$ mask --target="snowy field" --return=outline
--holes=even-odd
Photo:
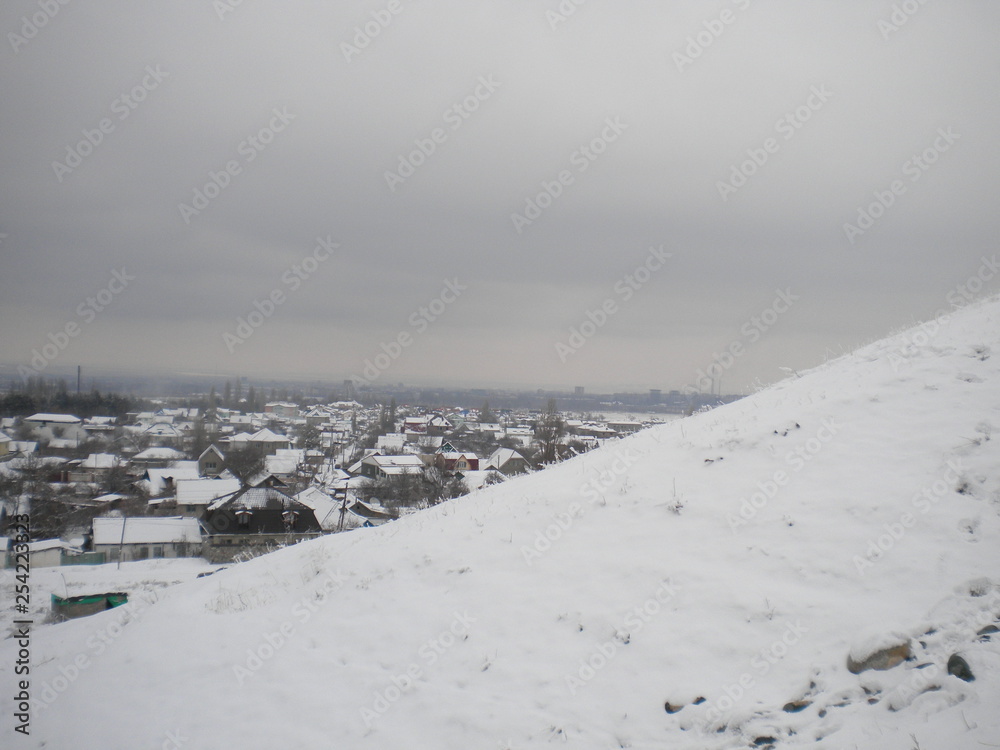
[[[196,569],[131,570],[120,580],[109,566],[66,575],[71,586],[156,588],[155,603],[34,629],[31,734],[16,747],[127,749],[146,748],[348,748],[445,750],[547,748],[876,748],[887,750],[1000,747],[1000,643],[989,635],[1000,617],[1000,495],[1000,410],[1000,305],[996,300],[954,313],[933,336],[919,328],[888,338],[728,406],[656,427],[538,474],[498,485],[381,527],[317,539],[193,581]],[[861,660],[888,648],[903,661],[886,670],[848,671],[848,659]],[[0,663],[8,687],[18,647],[9,639],[0,644]],[[948,674],[947,663],[957,653],[969,665],[974,681]],[[0,703],[5,718],[14,712],[12,690],[5,686]],[[50,573],[38,570],[35,587],[53,586]]]

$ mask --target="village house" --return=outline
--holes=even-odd
[[[77,462],[71,462],[68,472],[68,481],[74,483],[88,483],[99,484],[105,481],[111,473],[121,465],[119,457],[113,454],[103,453],[91,454],[84,460]]]
[[[296,404],[288,402],[273,402],[265,404],[264,413],[284,418],[291,418],[299,416],[299,408]]]
[[[516,451],[508,448],[498,448],[489,458],[486,462],[483,468],[488,470],[490,469],[498,471],[506,476],[527,472],[529,466],[527,460]]]
[[[409,475],[419,475],[423,473],[424,463],[417,455],[407,455],[385,456],[374,453],[360,460],[348,469],[351,474],[360,475],[372,479],[383,479],[396,476]]]
[[[146,470],[142,475],[142,479],[145,483],[145,487],[150,497],[155,498],[175,493],[175,484],[181,480],[195,480],[200,478],[196,462],[188,462],[184,461],[165,468],[154,468]]]
[[[32,542],[28,544],[29,563],[31,568],[57,567],[62,565],[65,557],[81,555],[83,550],[57,538]]]
[[[223,453],[213,444],[202,452],[198,459],[198,467],[199,475],[206,477],[216,477],[225,469],[225,458]]]
[[[205,556],[210,562],[227,562],[255,548],[261,551],[271,547],[286,545],[321,535],[322,530],[312,508],[274,487],[247,487],[235,493],[217,500],[209,506],[204,519],[204,525],[209,534]]]
[[[220,498],[238,491],[242,485],[236,478],[226,479],[219,478],[215,479],[182,479],[175,482],[173,496],[151,499],[148,504],[154,515],[179,515],[197,518],[203,518],[209,505]]]
[[[94,552],[103,553],[106,561],[134,561],[155,558],[169,558],[196,557],[201,555],[203,538],[202,529],[197,519],[188,517],[100,517],[93,519],[91,545]]]
[[[88,436],[82,425],[82,420],[78,417],[72,415],[43,413],[37,413],[23,419],[23,424],[29,428],[33,437],[37,439],[51,442],[56,441],[65,441],[65,447],[73,447],[86,440]]]
[[[473,453],[449,452],[439,452],[433,455],[433,465],[441,471],[449,473],[471,471],[475,471],[479,470],[480,458]]]
[[[131,466],[142,472],[149,468],[165,468],[171,465],[175,462],[187,459],[186,455],[182,452],[170,447],[151,447],[132,456],[129,462]]]

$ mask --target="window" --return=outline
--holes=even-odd
[[[163,558],[163,546],[153,546],[153,558]]]

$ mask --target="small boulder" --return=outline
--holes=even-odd
[[[909,642],[875,650],[862,658],[855,658],[853,654],[848,656],[847,667],[851,673],[856,674],[871,669],[884,671],[893,668],[911,657],[911,651]]]
[[[947,663],[947,671],[949,675],[953,675],[967,682],[975,681],[975,677],[968,663],[964,658],[957,654],[953,654],[949,659]]]

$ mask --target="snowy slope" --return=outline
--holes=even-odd
[[[1000,618],[1000,439],[989,439],[1000,423],[1000,302],[993,300],[954,313],[932,337],[919,328],[886,339],[728,406],[649,430],[536,475],[498,485],[377,529],[324,537],[167,590],[149,606],[37,628],[33,636],[33,734],[18,747],[77,748],[542,748],[734,748],[768,744],[783,748],[979,748],[1000,743],[1000,644],[976,633]],[[847,659],[908,643],[912,658],[887,671],[848,672]],[[945,672],[953,653],[963,654],[976,678],[970,683]],[[9,671],[16,648],[9,639],[0,646],[0,665]],[[3,690],[0,711],[11,716],[11,690]]]

